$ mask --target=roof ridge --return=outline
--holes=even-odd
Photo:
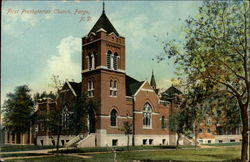
[[[119,34],[114,27],[106,15],[105,12],[103,12],[97,21],[88,34],[88,35],[93,32],[94,33],[96,33],[99,29],[103,28],[106,32],[107,30],[107,34],[109,34],[113,32],[118,36],[119,36]]]

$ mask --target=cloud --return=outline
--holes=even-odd
[[[147,28],[145,28],[146,25],[149,20],[147,16],[144,14],[138,14],[134,16],[129,18],[129,21],[125,19],[122,18],[124,14],[122,14],[123,10],[118,13],[116,13],[116,12],[110,15],[112,22],[114,19],[115,24],[115,28],[117,28],[119,33],[123,35],[129,35],[128,39],[127,37],[129,43],[132,48],[137,50],[138,49],[142,48],[143,42],[147,36]]]
[[[70,36],[63,38],[57,47],[58,53],[55,55],[51,56],[49,60],[48,59],[47,64],[48,65],[44,66],[44,70],[38,78],[32,81],[31,85],[34,89],[32,90],[39,92],[41,92],[45,90],[50,91],[48,90],[53,90],[52,88],[48,86],[51,82],[51,79],[52,75],[58,75],[61,81],[65,81],[66,79],[70,80],[74,79],[72,80],[79,82],[81,79],[81,60],[81,48],[81,39],[76,37]]]
[[[15,38],[27,31],[26,30],[36,26],[42,21],[45,20],[50,20],[55,16],[52,14],[41,14],[25,13],[23,9],[12,7],[9,8],[5,7],[3,9],[2,16],[3,14],[2,27],[3,31],[10,36],[14,37]]]
[[[172,84],[172,82],[170,78],[161,78],[158,80],[156,80],[157,84],[157,87],[163,90],[165,90],[171,86]]]
[[[73,55],[77,55],[81,57],[81,40],[82,39],[71,36],[65,38],[63,38],[60,43],[57,47],[58,51],[58,55],[54,56],[52,56],[50,60],[48,62],[48,71],[45,72],[51,75],[53,74],[57,74],[59,75],[63,78],[75,78],[80,75],[81,74],[79,74],[81,70],[80,68],[81,66],[72,59],[76,56]]]
[[[9,35],[10,36],[16,37],[21,34],[28,28],[34,27],[39,21],[36,15],[28,14],[21,14],[21,12],[20,11],[16,13],[13,11],[15,10],[17,11],[19,9],[12,8],[8,8],[3,11],[3,20],[2,26],[3,32]]]

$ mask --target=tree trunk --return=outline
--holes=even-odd
[[[195,139],[195,149],[197,149],[197,128],[196,123],[194,127],[195,131],[194,129]]]
[[[177,138],[176,149],[180,148],[179,147],[179,145],[180,133],[177,133]]]
[[[127,136],[127,151],[129,151],[129,133]]]
[[[59,129],[60,129],[57,135],[57,155],[59,152],[59,143],[61,131],[60,127]]]
[[[242,134],[242,143],[241,156],[241,160],[243,161],[247,161],[247,156],[248,158],[247,154],[248,148],[248,120],[247,105],[240,105],[241,111],[241,115],[243,127]]]

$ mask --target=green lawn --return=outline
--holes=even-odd
[[[188,161],[216,161],[235,160],[239,160],[240,158],[240,147],[238,146],[236,147],[224,147],[213,149],[215,148],[203,149],[190,149],[168,150],[152,151],[128,152],[118,152],[117,155],[117,160],[119,161],[136,160],[167,160]],[[111,161],[109,160],[113,158],[113,153],[108,153],[110,154],[97,154],[93,156],[93,159],[88,160],[90,161]]]
[[[5,145],[1,146],[1,152],[7,152],[18,151],[22,151],[35,150],[50,149],[57,147],[55,146],[43,146],[27,145]]]
[[[188,149],[181,149],[177,150],[173,149],[165,149],[154,151],[150,150],[138,151],[125,152],[127,151],[117,152],[117,161],[120,162],[124,161],[141,160],[161,160],[184,161],[230,161],[234,160],[235,161],[239,161],[240,157],[240,145],[236,145],[238,146],[222,147],[212,148],[200,149],[200,148],[196,150],[192,148]],[[28,160],[25,159],[25,161],[37,161],[35,162],[42,161],[50,162],[55,161],[79,161],[98,162],[113,161],[113,153],[108,153],[102,152],[100,153],[80,153],[80,155],[84,155],[91,156],[93,157],[90,159],[83,159],[76,157],[63,156],[63,155],[55,157],[37,158],[35,158]]]
[[[87,148],[79,148],[75,149],[61,150],[58,152],[63,153],[78,153],[95,152],[108,152],[113,150],[111,149],[115,149],[117,151],[127,151],[127,147],[125,146],[120,146],[118,147],[114,147],[116,148],[110,147],[103,147]],[[134,147],[129,147],[129,150],[147,150],[164,149],[174,149],[177,147],[173,146],[132,146]],[[188,148],[193,147],[195,146],[181,146],[181,148],[188,147]],[[57,151],[55,150],[53,151],[51,152],[54,153]]]
[[[221,143],[207,144],[203,144],[201,145],[214,146],[230,146],[241,145],[241,142],[233,142],[231,143]]]

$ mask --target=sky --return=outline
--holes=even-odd
[[[2,60],[1,64],[2,68],[1,84],[2,88],[1,93],[1,103],[6,99],[6,94],[14,91],[16,86],[24,85],[28,85],[32,93],[53,90],[49,85],[52,75],[59,75],[61,80],[73,80],[77,82],[81,82],[81,38],[88,34],[88,33],[100,16],[102,12],[102,1],[36,1],[4,1],[2,9],[2,50]],[[171,39],[183,40],[184,34],[185,19],[189,16],[196,16],[198,12],[198,7],[202,1],[105,1],[105,13],[120,35],[126,37],[126,74],[131,76],[140,81],[145,80],[150,80],[153,69],[155,75],[157,86],[163,90],[169,87],[177,77],[175,73],[176,67],[171,59],[158,63],[154,58],[162,53],[163,49],[160,40],[173,40]],[[42,11],[39,13],[35,12],[38,10]]]

